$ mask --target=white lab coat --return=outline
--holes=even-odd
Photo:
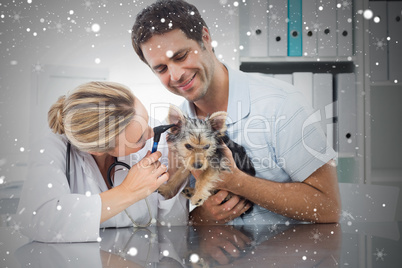
[[[132,222],[124,211],[110,219],[100,224],[101,210],[101,202],[100,193],[106,191],[107,187],[92,155],[79,151],[72,146],[70,155],[71,159],[70,170],[70,188],[65,174],[66,168],[66,146],[67,140],[64,135],[57,135],[49,132],[44,139],[44,144],[34,146],[31,152],[32,157],[27,178],[22,191],[19,206],[14,220],[20,224],[20,229],[23,234],[36,241],[49,242],[71,242],[98,241],[100,228],[113,227],[122,227],[133,226]],[[152,219],[152,225],[186,225],[188,221],[188,201],[180,194],[166,201],[159,193],[155,192],[147,197],[151,209]],[[139,224],[144,224],[148,222],[150,216],[144,199],[126,209],[130,216]],[[119,160],[127,163],[132,166],[144,157],[148,150],[151,150],[153,141],[148,140],[145,147],[136,153]],[[165,135],[162,135],[158,150],[162,152],[161,162],[167,165],[167,149]],[[125,178],[127,171],[116,171],[114,179],[115,185],[119,185]]]

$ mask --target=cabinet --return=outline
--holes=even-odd
[[[344,182],[360,183],[365,182],[366,162],[365,141],[365,85],[366,81],[365,72],[364,34],[362,30],[365,24],[363,17],[364,4],[359,1],[336,1],[267,0],[263,1],[242,2],[239,11],[239,37],[240,57],[240,69],[247,72],[259,72],[275,76],[286,75],[295,77],[295,74],[306,73],[312,78],[311,74],[331,74],[334,80],[330,85],[333,90],[332,106],[333,120],[332,125],[327,130],[327,140],[333,138],[333,144],[338,153],[338,167],[339,181]],[[301,35],[302,52],[300,56],[295,56],[295,43],[293,39]],[[347,74],[351,74],[354,81],[348,89],[338,85],[345,85],[343,77]],[[259,20],[254,14],[265,14]],[[353,126],[350,130],[344,129],[346,125]]]

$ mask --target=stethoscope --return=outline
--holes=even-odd
[[[170,128],[176,125],[171,123],[170,125],[163,125],[153,128],[154,134],[154,143],[152,149],[153,154],[157,149],[158,144],[160,139],[160,135]],[[118,166],[122,166],[128,170],[132,169],[128,164],[117,160],[115,156],[114,161],[109,167],[107,174],[107,180],[111,188],[115,187],[111,175],[114,168]],[[71,148],[71,144],[68,140],[67,144],[66,157],[66,177],[70,188],[71,187],[70,182],[70,162]],[[146,202],[149,214],[149,221],[144,225],[136,223],[128,213],[124,210],[127,215],[132,222],[136,227],[148,227],[151,223],[152,219],[152,215],[150,206],[148,202],[147,198],[145,198],[145,202]]]

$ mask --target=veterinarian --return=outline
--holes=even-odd
[[[339,221],[340,210],[340,198],[335,164],[333,160],[336,156],[334,150],[327,144],[325,135],[318,124],[308,124],[313,110],[306,103],[301,94],[291,85],[263,75],[246,73],[232,69],[220,62],[215,55],[209,30],[195,6],[180,0],[161,0],[144,9],[138,14],[132,30],[132,40],[133,46],[140,59],[148,65],[166,88],[173,93],[184,97],[186,100],[180,108],[191,117],[203,118],[217,111],[228,111],[227,125],[229,138],[244,146],[256,169],[256,176],[252,177],[242,172],[235,166],[230,153],[226,151],[226,156],[232,160],[232,173],[227,172],[222,175],[222,181],[217,187],[222,190],[211,197],[202,205],[191,211],[190,218],[193,224],[208,224],[225,223],[230,221],[234,224],[265,224],[308,222],[326,223]],[[228,202],[220,204],[229,192],[236,194]],[[246,199],[254,204],[251,209]]]
[[[32,150],[32,158],[27,179],[24,185],[15,221],[22,233],[34,240],[45,242],[69,242],[98,241],[100,236],[100,228],[133,226],[142,227],[153,225],[182,225],[188,223],[188,209],[185,198],[179,195],[167,200],[155,191],[160,185],[168,180],[167,166],[167,146],[160,146],[161,151],[151,154],[153,130],[148,124],[149,118],[145,108],[138,98],[134,96],[128,88],[120,84],[111,82],[90,82],[79,86],[66,96],[62,96],[49,110],[48,120],[51,130]],[[167,140],[165,135],[160,142]]]

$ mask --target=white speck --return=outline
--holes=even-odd
[[[373,20],[375,23],[379,23],[381,21],[380,17],[376,16],[376,18],[375,16]]]
[[[351,220],[350,222],[349,220],[347,223],[348,226],[351,226],[352,224]]]
[[[200,258],[199,258],[198,254],[193,253],[193,254],[190,255],[190,262],[195,263],[197,263],[198,262]]]
[[[30,28],[27,28],[26,31],[29,32],[30,32]]]
[[[72,11],[71,9],[69,12],[70,15],[73,15],[74,13],[73,9]]]
[[[26,151],[25,150],[24,147],[21,147],[20,150],[22,152]]]
[[[30,4],[32,3],[32,0],[27,0],[27,3]]]
[[[323,6],[319,6],[318,8],[321,12],[323,10]]]
[[[40,153],[44,153],[45,149],[40,149]]]
[[[110,207],[107,207],[107,210],[110,210]]]
[[[366,9],[363,13],[363,17],[368,20],[372,19],[373,15],[373,11],[369,9]]]
[[[167,257],[165,256],[169,256],[169,251],[168,250],[165,250],[162,252],[163,256]]]
[[[213,48],[214,46],[214,48],[218,46],[218,42],[216,41],[212,41],[211,44]]]
[[[60,211],[62,208],[62,207],[63,206],[59,205],[55,208]]]
[[[395,78],[394,83],[398,83],[398,79],[397,81]]]
[[[131,247],[128,251],[127,254],[131,256],[136,256],[138,252],[138,251],[135,247]]]
[[[166,53],[166,55],[169,59],[170,58],[173,56],[173,51],[172,50],[168,50]]]
[[[1,176],[0,179],[0,184],[3,184],[4,182],[5,176]]]
[[[249,30],[246,34],[247,36],[251,36],[251,32]]]
[[[96,33],[100,31],[100,25],[96,23],[94,23],[93,25],[92,23],[91,30]]]
[[[195,13],[196,12],[192,11],[191,10],[190,15],[194,15]]]
[[[305,256],[303,256],[302,259],[305,260],[308,258]]]
[[[52,188],[52,183],[49,183],[48,186],[48,188]]]
[[[19,63],[15,60],[11,60],[13,61],[10,61],[10,64],[15,66],[16,65]]]
[[[165,18],[161,18],[161,22],[164,23],[165,22]]]
[[[91,195],[91,192],[89,191],[88,191],[84,194],[88,197],[92,196]]]
[[[100,64],[101,60],[98,58],[97,58],[93,61],[97,64]]]
[[[382,204],[383,207],[386,207],[386,204]]]
[[[240,6],[238,5],[240,4],[236,1],[232,4],[236,7]]]
[[[37,33],[35,32],[34,31],[33,36],[37,36]]]
[[[168,24],[169,28],[172,28],[173,24],[171,22]]]
[[[33,211],[33,215],[36,215],[36,211]]]
[[[194,54],[198,54],[198,50],[196,50],[195,49]]]

